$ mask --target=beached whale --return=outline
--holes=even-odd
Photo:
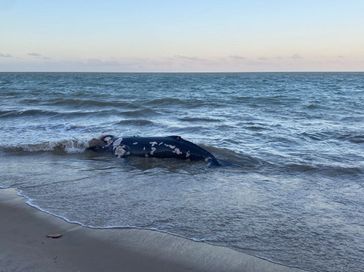
[[[214,166],[220,165],[216,158],[211,153],[195,144],[186,140],[179,136],[155,137],[128,137],[120,138],[110,135],[105,135],[97,139],[92,139],[88,145],[88,150],[97,151],[104,151],[113,153],[116,156],[120,158],[130,156],[166,158],[174,158],[195,161],[203,160]]]

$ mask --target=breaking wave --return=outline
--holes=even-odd
[[[11,153],[20,153],[43,152],[51,152],[57,154],[66,154],[81,153],[85,151],[88,146],[87,141],[84,141],[76,139],[72,139],[70,140],[65,140],[54,142],[47,142],[32,144],[22,144],[14,146],[10,146],[6,145],[4,146],[0,146],[0,150],[4,152]]]

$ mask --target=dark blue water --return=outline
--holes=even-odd
[[[280,263],[313,271],[364,271],[364,73],[258,73],[236,74],[163,74],[1,73],[0,78],[0,151],[0,186],[17,188],[28,197],[33,205],[74,222],[97,227],[136,227],[159,230],[210,243],[225,246]],[[179,135],[204,147],[227,165],[219,168],[209,168],[203,163],[191,163],[165,159],[128,158],[120,159],[84,151],[88,140],[103,133],[110,133],[120,136],[158,136]]]

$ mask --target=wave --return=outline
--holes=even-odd
[[[118,125],[124,125],[141,126],[154,125],[154,122],[150,121],[151,120],[139,119],[125,119],[127,120],[122,120],[116,123]]]
[[[201,117],[181,117],[183,118],[178,118],[178,120],[185,122],[219,122],[222,120],[212,118],[204,117],[205,118]]]
[[[212,153],[218,160],[222,162],[222,165],[226,165],[237,166],[243,168],[258,168],[267,164],[268,163],[260,159],[247,154],[242,154],[226,148],[212,146],[201,144],[203,145],[198,145]]]
[[[248,130],[253,131],[258,131],[273,130],[270,127],[271,125],[259,122],[244,121],[242,122],[238,122],[236,125],[236,126],[241,127]]]
[[[72,117],[89,116],[93,116],[114,115],[123,114],[123,112],[120,112],[116,110],[110,110],[88,111],[64,111],[62,112],[49,110],[35,109],[30,109],[28,110],[6,110],[0,111],[0,118],[4,118],[25,117],[38,117],[42,116],[49,117]]]
[[[77,106],[98,107],[109,107],[134,108],[138,107],[138,106],[126,101],[108,101],[102,100],[80,99],[74,99],[70,98],[68,99],[59,98],[55,99],[49,100],[42,102],[47,105],[68,106]]]
[[[313,133],[304,132],[299,135],[302,137],[307,138],[311,140],[320,141],[328,140],[331,139],[343,141],[347,141],[352,143],[359,144],[364,143],[364,134],[362,134],[355,132],[349,133],[345,133],[334,131],[325,131],[321,132],[317,132]]]
[[[359,144],[364,143],[364,134],[344,134],[346,135],[341,135],[338,137],[337,138],[341,140],[350,141],[348,142]]]
[[[359,167],[349,166],[332,165],[318,164],[293,163],[289,164],[287,164],[282,166],[282,167],[284,171],[305,172],[313,172],[330,176],[347,175],[359,175],[363,173],[363,169]]]
[[[364,116],[356,116],[352,115],[354,116],[346,116],[341,118],[340,121],[343,122],[364,122]]]
[[[302,101],[298,98],[289,97],[282,95],[275,95],[273,96],[243,96],[235,97],[234,100],[235,101],[239,103],[245,103],[251,106],[255,107],[261,105],[275,105],[279,106],[288,105],[293,105],[298,103]]]
[[[70,140],[65,140],[54,142],[46,142],[34,144],[22,144],[14,146],[0,146],[0,151],[11,153],[23,153],[44,152],[51,152],[57,154],[68,154],[81,153],[85,151],[88,146],[87,141],[78,140],[76,139],[72,139]]]
[[[125,111],[119,112],[119,114],[127,116],[144,116],[157,115],[161,114],[159,112],[148,108],[144,108],[144,109],[135,110],[131,111]]]
[[[313,102],[311,103],[310,103],[306,105],[302,106],[305,108],[311,110],[322,109],[325,107],[317,102]]]
[[[0,118],[11,117],[27,116],[31,116],[48,115],[46,116],[52,115],[56,115],[59,113],[57,112],[45,110],[35,109],[31,109],[29,110],[6,110],[0,111]]]
[[[145,102],[146,105],[159,106],[163,105],[180,104],[185,104],[189,101],[179,99],[177,98],[170,98],[166,97],[168,98],[161,98],[155,99]]]
[[[183,106],[186,108],[193,108],[205,106],[212,106],[216,107],[223,106],[220,104],[212,101],[195,99],[181,99],[175,98],[168,97],[164,98],[161,98],[153,99],[149,101],[145,101],[143,105],[152,106],[157,106],[155,107],[162,106]]]
[[[172,133],[179,134],[191,133],[195,133],[200,132],[198,133],[206,132],[211,129],[209,127],[200,125],[192,125],[194,126],[176,127],[169,127],[169,131]]]

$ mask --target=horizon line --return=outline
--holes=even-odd
[[[162,74],[160,73],[169,74],[221,74],[225,73],[226,74],[261,73],[364,73],[364,70],[351,70],[339,71],[341,70],[336,71],[324,70],[323,71],[317,70],[293,71],[44,71],[40,70],[38,71],[0,71],[0,73],[108,73],[113,74],[111,73],[128,74],[132,73],[135,74],[150,74],[155,73]]]

